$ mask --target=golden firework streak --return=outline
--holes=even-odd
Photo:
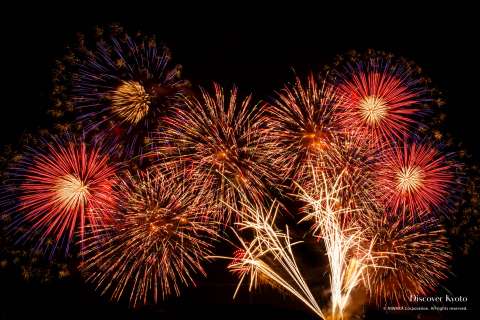
[[[365,269],[370,266],[377,267],[374,263],[375,258],[372,254],[373,238],[368,249],[364,247],[365,240],[361,229],[353,226],[346,228],[340,219],[358,209],[341,208],[339,195],[342,188],[342,173],[331,181],[324,174],[320,183],[314,174],[315,190],[315,195],[306,193],[302,188],[302,197],[308,204],[310,209],[305,217],[301,221],[314,220],[313,235],[323,240],[330,265],[331,309],[328,317],[321,309],[301,273],[295,260],[292,247],[300,242],[291,243],[288,226],[285,233],[275,228],[274,224],[278,210],[278,205],[274,203],[269,209],[244,203],[245,210],[242,214],[243,221],[237,224],[240,231],[249,230],[254,232],[254,239],[250,242],[245,241],[239,233],[233,230],[241,245],[240,251],[243,254],[232,257],[217,256],[213,258],[229,259],[233,262],[227,268],[240,276],[239,282],[234,294],[236,296],[241,285],[249,275],[249,291],[257,287],[259,276],[283,288],[301,301],[322,319],[344,319],[346,308],[353,290],[361,281]]]
[[[374,238],[368,248],[363,247],[364,240],[363,235],[364,231],[355,226],[346,227],[342,220],[352,214],[354,209],[341,207],[340,193],[345,186],[341,186],[343,171],[330,182],[323,173],[321,182],[314,173],[313,176],[315,186],[313,194],[309,194],[300,188],[303,200],[307,202],[310,208],[306,216],[300,221],[314,220],[313,234],[323,240],[328,258],[330,271],[331,303],[331,319],[343,319],[345,310],[353,290],[359,283],[365,269],[369,266],[375,266],[371,248],[375,240]]]
[[[241,230],[252,230],[255,234],[254,240],[248,243],[234,230],[234,232],[241,244],[244,254],[242,258],[235,258],[219,256],[213,257],[232,260],[228,268],[232,271],[239,272],[240,276],[239,282],[234,294],[234,298],[248,273],[250,277],[249,286],[250,291],[256,287],[259,275],[280,286],[289,292],[301,301],[322,319],[326,318],[302,276],[297,264],[291,247],[301,242],[291,243],[289,234],[288,225],[286,228],[286,233],[276,230],[273,224],[275,220],[278,210],[278,206],[274,203],[268,211],[260,207],[255,208],[250,205],[246,205],[246,210],[243,214],[243,222],[237,223]],[[279,267],[282,272],[289,276],[287,279],[274,270],[273,266]]]

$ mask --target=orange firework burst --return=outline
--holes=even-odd
[[[46,144],[40,149],[31,149],[14,167],[15,184],[20,183],[16,188],[19,203],[13,210],[16,216],[12,227],[27,227],[27,231],[23,234],[22,238],[38,238],[38,247],[42,246],[50,237],[55,240],[53,249],[65,243],[67,252],[76,232],[82,240],[87,227],[96,230],[110,218],[103,209],[110,208],[115,205],[115,200],[112,196],[112,188],[114,184],[116,167],[109,162],[109,157],[103,153],[100,147],[90,146],[83,142],[70,139],[63,140],[56,139],[52,142]]]
[[[334,108],[337,103],[336,95],[332,87],[325,82],[320,82],[311,74],[305,83],[297,77],[293,85],[287,86],[279,92],[272,104],[267,104],[269,115],[267,119],[269,128],[271,128],[269,135],[276,146],[269,149],[274,166],[279,169],[281,176],[285,178],[289,177],[297,181],[308,172],[309,162],[317,158],[330,147],[330,140],[335,131]]]
[[[213,201],[224,204],[223,215],[216,217],[227,224],[232,213],[239,211],[233,209],[239,208],[239,201],[241,196],[245,196],[253,202],[262,204],[268,192],[267,187],[274,178],[274,174],[270,169],[269,162],[265,155],[265,150],[269,149],[269,145],[262,130],[263,114],[261,110],[251,105],[251,97],[239,100],[236,87],[226,96],[220,86],[214,85],[215,92],[212,96],[202,88],[200,98],[191,98],[187,99],[185,108],[180,109],[171,117],[165,119],[166,127],[157,138],[156,154],[165,156],[166,164],[182,163],[191,168],[190,175],[211,192]]]
[[[364,277],[366,287],[377,304],[381,305],[385,302],[392,302],[403,306],[412,295],[425,296],[433,292],[441,280],[447,277],[451,256],[448,249],[448,242],[445,234],[445,230],[436,219],[430,219],[420,222],[407,221],[399,217],[374,219],[373,217],[368,221],[363,221],[367,224],[366,231],[366,236],[370,240],[366,245],[370,246],[373,241],[372,250],[377,257],[377,267],[367,268]]]
[[[118,301],[122,297],[127,297],[132,305],[145,304],[152,301],[156,303],[159,297],[163,299],[172,294],[180,295],[180,285],[194,285],[194,274],[206,275],[202,265],[211,246],[207,239],[214,239],[214,226],[208,217],[211,209],[200,187],[181,181],[181,176],[165,176],[155,171],[146,171],[134,176],[127,174],[118,185],[119,203],[118,210],[113,223],[106,226],[97,234],[93,234],[86,239],[85,261],[80,268],[87,276],[87,280],[95,283],[103,294],[109,293],[113,299]]]
[[[454,184],[454,165],[447,157],[431,146],[425,143],[405,143],[384,151],[374,169],[376,184],[378,193],[377,197],[380,202],[395,212],[399,210],[403,212],[407,211],[412,214],[423,215],[445,206]]]
[[[389,59],[377,58],[370,58],[369,60],[348,66],[347,71],[339,75],[339,82],[337,88],[337,93],[340,98],[338,106],[340,123],[345,130],[356,134],[358,138],[368,141],[372,144],[379,144],[397,139],[403,139],[414,125],[418,123],[418,116],[424,112],[421,105],[425,98],[425,90],[421,83],[421,79],[416,79],[415,74],[407,65],[403,65],[399,62],[395,63]]]

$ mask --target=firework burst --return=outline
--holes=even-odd
[[[330,319],[343,319],[352,293],[361,281],[363,276],[364,270],[370,266],[376,266],[377,258],[372,253],[373,240],[365,246],[364,230],[357,224],[346,218],[351,216],[360,209],[354,209],[342,206],[341,193],[343,188],[341,174],[334,178],[329,178],[323,174],[321,178],[314,175],[315,191],[312,195],[303,190],[301,196],[307,204],[305,210],[307,214],[301,221],[313,220],[312,232],[314,236],[321,240],[324,244],[329,262],[330,274],[331,302]]]
[[[433,147],[425,143],[404,143],[384,151],[374,168],[378,201],[394,211],[407,212],[420,216],[430,213],[445,207],[449,196],[454,185],[454,166],[448,158]]]
[[[140,36],[133,37],[125,34],[111,37],[98,42],[95,50],[90,52],[82,63],[78,67],[78,71],[73,78],[73,91],[75,105],[81,116],[79,118],[86,132],[91,132],[103,139],[107,138],[119,141],[127,155],[141,151],[148,137],[148,133],[152,130],[158,121],[158,117],[168,112],[170,108],[176,106],[181,103],[180,94],[185,92],[188,83],[179,79],[180,66],[171,66],[169,50],[165,47],[157,45],[155,38]]]
[[[81,265],[81,269],[87,277],[87,281],[93,282],[103,294],[110,294],[112,298],[117,301],[123,297],[128,298],[132,306],[156,302],[160,298],[164,299],[171,294],[180,295],[180,285],[195,285],[194,274],[206,275],[202,265],[210,251],[211,244],[207,239],[214,239],[215,228],[209,217],[211,208],[205,198],[201,188],[183,181],[183,176],[166,176],[154,171],[146,171],[135,175],[127,174],[121,181],[117,189],[120,199],[114,222],[106,226],[97,234],[93,234],[86,239],[85,262]]]
[[[377,145],[397,139],[403,139],[418,122],[418,116],[425,112],[421,104],[426,100],[425,95],[426,91],[420,79],[416,79],[416,74],[408,66],[397,63],[388,58],[373,57],[363,62],[358,62],[353,65],[348,65],[345,72],[338,75],[337,95],[340,97],[338,106],[340,123],[345,130],[356,134],[358,138],[363,139]]]
[[[337,101],[334,89],[325,82],[320,82],[311,74],[305,82],[297,77],[293,85],[287,86],[277,94],[277,98],[270,104],[266,106],[269,116],[266,120],[271,130],[268,134],[276,146],[269,149],[274,167],[278,168],[282,177],[289,177],[296,181],[303,177],[308,170],[309,162],[321,156],[330,146],[330,138],[336,133],[334,117],[334,111]]]
[[[11,227],[15,230],[20,227],[26,230],[21,239],[38,238],[38,248],[54,239],[53,249],[64,244],[67,252],[76,232],[82,240],[87,229],[94,231],[108,221],[109,216],[103,214],[103,209],[110,208],[115,205],[115,199],[111,196],[115,178],[116,166],[111,164],[109,158],[100,147],[90,146],[84,142],[71,139],[54,139],[52,143],[47,143],[40,149],[31,149],[13,168],[15,192],[18,197],[18,204],[13,209],[15,217]]]
[[[320,318],[325,319],[325,316],[315,299],[303,277],[295,260],[292,247],[300,242],[291,243],[288,226],[285,233],[274,226],[279,206],[274,203],[268,210],[262,207],[254,207],[249,204],[245,204],[246,210],[242,213],[244,217],[242,222],[237,223],[241,231],[249,230],[253,232],[254,236],[253,240],[249,242],[243,239],[241,235],[233,230],[241,245],[235,252],[233,257],[214,257],[231,260],[228,269],[239,276],[239,282],[234,297],[235,297],[243,282],[248,278],[250,291],[256,288],[260,281],[282,289],[291,294],[302,302]]]
[[[242,196],[247,196],[249,200],[257,204],[262,204],[268,194],[268,187],[274,179],[274,175],[270,169],[268,159],[265,155],[265,150],[271,148],[265,137],[265,130],[262,130],[263,114],[261,110],[251,104],[251,96],[241,101],[235,88],[226,96],[220,86],[215,85],[213,96],[202,89],[200,98],[187,99],[185,108],[177,110],[175,114],[164,120],[167,125],[164,131],[156,138],[154,150],[154,154],[164,156],[162,160],[169,164],[181,163],[191,168],[190,175],[213,194],[211,198],[218,204],[223,204],[223,214],[217,217],[219,221],[228,223],[232,213],[239,212],[239,201]]]
[[[425,296],[434,291],[438,286],[440,281],[447,277],[451,256],[448,249],[449,248],[445,230],[437,220],[429,219],[420,222],[408,221],[398,217],[373,219],[364,222],[370,223],[366,229],[366,239],[372,240],[374,244],[372,250],[379,257],[377,261],[381,268],[370,267],[365,270],[364,281],[372,299],[379,305],[389,301],[400,305],[407,303],[412,295]]]

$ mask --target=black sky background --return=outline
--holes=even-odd
[[[223,8],[213,5],[202,7],[180,2],[175,5],[158,1],[143,2],[118,2],[109,4],[90,3],[39,5],[17,3],[14,8],[4,7],[1,25],[0,96],[0,144],[15,142],[21,133],[49,123],[45,114],[51,82],[51,74],[55,59],[62,56],[65,46],[74,41],[76,32],[89,31],[96,25],[118,22],[128,30],[154,33],[170,47],[174,61],[183,65],[183,76],[195,85],[210,86],[211,80],[229,86],[235,83],[243,93],[252,92],[257,99],[267,98],[293,76],[292,67],[302,76],[310,69],[320,70],[322,65],[331,63],[336,55],[354,49],[362,51],[368,48],[387,51],[414,60],[433,81],[433,85],[442,91],[447,101],[447,127],[480,161],[479,123],[480,53],[477,47],[479,38],[478,10],[472,7],[426,6],[419,9],[418,4],[400,3],[389,8],[373,3],[350,7],[347,3],[336,6],[294,7],[295,1],[280,10],[273,5],[263,7],[231,5]],[[173,299],[164,305],[134,312],[122,305],[111,304],[94,293],[92,287],[83,285],[75,278],[48,285],[22,281],[17,273],[0,271],[0,319],[48,318],[53,319],[86,318],[149,319],[203,318],[216,319],[240,318],[293,319],[314,319],[312,315],[290,300],[274,293],[267,300],[257,295],[250,300],[244,295],[236,305],[230,302],[234,281],[222,272],[220,267],[213,267],[212,276],[196,290],[187,290],[182,299]],[[464,263],[469,268],[456,271],[457,295],[468,294],[478,304],[478,281],[476,261],[470,260]],[[443,319],[467,319],[471,314],[442,315]],[[249,301],[259,303],[250,306]]]

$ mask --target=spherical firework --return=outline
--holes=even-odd
[[[12,228],[22,227],[27,229],[22,238],[38,238],[38,247],[54,240],[53,249],[64,244],[67,251],[76,234],[82,239],[87,229],[94,231],[110,218],[103,214],[103,209],[110,208],[115,205],[115,200],[111,195],[113,185],[115,181],[116,166],[111,164],[108,156],[103,152],[101,147],[88,145],[84,142],[71,139],[54,139],[52,143],[47,143],[40,149],[31,149],[13,168],[13,182],[16,186],[14,191],[18,197],[18,203],[12,210],[15,214]]]
[[[271,130],[268,135],[276,145],[269,149],[274,167],[278,168],[280,175],[285,178],[289,177],[297,181],[308,172],[309,161],[317,159],[330,145],[330,139],[336,132],[334,111],[337,101],[333,88],[324,82],[319,82],[312,73],[305,83],[297,77],[294,84],[286,87],[277,94],[277,98],[271,103],[266,105],[269,115],[267,122]]]
[[[446,278],[449,267],[450,256],[445,230],[436,219],[430,219],[420,222],[415,222],[398,217],[390,219],[370,219],[370,225],[366,229],[366,233],[373,242],[372,251],[376,257],[375,266],[366,270],[364,280],[369,293],[378,305],[388,302],[395,303],[399,305],[408,304],[410,297],[414,295],[425,296],[433,292],[438,286],[440,281]],[[371,247],[371,241],[367,244]]]
[[[232,213],[237,213],[244,196],[250,201],[261,205],[268,193],[268,186],[274,179],[265,150],[270,147],[265,138],[265,133],[262,127],[263,117],[262,111],[251,104],[251,97],[239,100],[236,87],[226,96],[220,86],[215,85],[213,95],[202,89],[200,97],[187,99],[186,106],[164,120],[166,127],[155,140],[158,144],[154,153],[165,156],[166,164],[182,163],[191,168],[190,175],[202,185],[211,192],[213,201],[223,206],[223,211],[217,219],[228,224]]]
[[[376,189],[378,201],[395,212],[409,212],[420,216],[445,207],[450,193],[454,185],[454,166],[447,156],[443,155],[433,147],[425,143],[414,142],[392,147],[383,152],[374,168]]]
[[[115,139],[124,147],[124,154],[131,155],[137,152],[141,152],[149,133],[157,122],[159,116],[167,113],[169,109],[181,103],[180,94],[185,92],[188,83],[179,79],[179,66],[171,66],[170,59],[170,54],[167,48],[158,45],[154,38],[140,36],[132,37],[126,34],[121,34],[110,38],[106,37],[97,43],[95,50],[91,51],[84,60],[79,63],[78,69],[73,78],[73,85],[74,103],[85,131],[104,138]]]
[[[373,144],[380,144],[397,139],[403,139],[410,131],[412,127],[418,123],[419,117],[424,111],[422,104],[426,99],[425,95],[426,91],[421,78],[417,78],[415,73],[409,66],[398,61],[394,61],[390,58],[372,57],[364,61],[359,61],[352,65],[348,65],[345,71],[338,74],[337,94],[340,98],[338,105],[340,123],[345,130],[356,134],[359,139],[363,139]]]
[[[204,199],[204,193],[198,185],[182,181],[183,177],[173,176],[164,176],[154,171],[146,171],[135,175],[127,174],[118,185],[116,191],[121,199],[113,223],[106,226],[97,234],[93,234],[86,239],[85,260],[81,267],[88,281],[94,282],[103,294],[109,293],[114,300],[118,300],[122,297],[128,298],[133,306],[155,302],[160,298],[165,298],[173,293],[180,295],[180,285],[194,285],[194,273],[206,274],[202,266],[211,246],[207,239],[214,239],[214,226],[209,219],[209,211],[214,209],[209,206],[209,201]]]

